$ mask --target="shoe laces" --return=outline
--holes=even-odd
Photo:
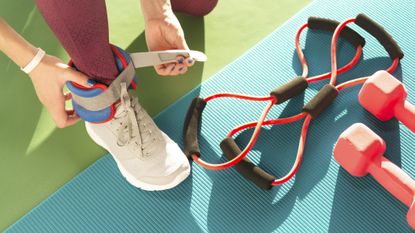
[[[139,103],[137,97],[131,97],[128,92],[126,83],[121,83],[121,94],[120,98],[121,102],[117,109],[116,119],[121,119],[117,137],[117,144],[120,146],[125,146],[134,143],[134,150],[142,150],[142,157],[148,157],[159,148],[159,142],[163,140],[161,132],[157,127],[152,119],[145,110]]]

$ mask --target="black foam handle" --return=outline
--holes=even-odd
[[[263,189],[268,190],[272,188],[272,183],[275,179],[275,177],[271,175],[254,164],[245,156],[240,162],[235,165],[236,170],[241,174],[247,179],[253,182],[254,184]],[[233,138],[226,138],[221,142],[220,146],[225,156],[230,160],[234,158],[241,153],[241,150],[234,140]]]
[[[184,123],[183,133],[184,147],[184,152],[190,160],[193,154],[200,156],[200,150],[198,144],[198,134],[200,123],[200,119],[203,111],[206,105],[206,101],[199,97],[193,98],[193,100],[187,112],[186,117]]]
[[[308,20],[308,27],[311,29],[323,30],[327,31],[334,32],[337,27],[339,24],[339,22],[335,20],[323,18],[315,17],[309,17]],[[359,45],[363,47],[365,44],[365,39],[359,34],[355,31],[349,27],[346,26],[341,32],[340,35],[342,37],[352,44],[356,47],[360,46]]]
[[[335,99],[338,95],[338,90],[334,86],[330,84],[326,84],[317,94],[314,98],[309,101],[303,108],[303,111],[309,113],[313,119],[314,118],[315,118],[323,112]]]
[[[270,95],[275,96],[277,100],[276,104],[280,104],[286,101],[287,100],[292,98],[303,92],[308,86],[308,83],[306,78],[302,77],[297,77],[279,87],[273,90],[270,94]]]
[[[384,27],[379,24],[364,14],[359,14],[356,18],[356,19],[355,23],[373,36],[380,42],[388,53],[390,57],[392,60],[397,58],[402,59],[404,55],[401,49],[398,44],[393,38],[384,28]]]

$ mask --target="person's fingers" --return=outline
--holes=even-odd
[[[186,73],[188,69],[187,66],[184,66],[178,69],[179,74],[185,74]]]
[[[65,99],[66,99],[71,95],[65,94],[61,94],[54,97],[53,101],[48,102],[45,106],[50,114],[55,123],[58,128],[64,128],[74,124],[79,121],[79,117],[75,112],[73,109],[68,109],[70,110],[65,109]]]
[[[176,60],[177,64],[184,64],[185,60],[185,57],[180,55],[176,57]]]
[[[185,61],[185,57],[180,55],[176,57],[176,64],[172,71],[171,70],[170,75],[177,75],[182,74],[188,70],[183,68],[187,67],[186,66]]]
[[[54,114],[55,116],[53,118],[57,127],[60,128],[64,128],[72,125],[76,123],[80,120],[80,117],[72,110],[64,110],[57,113],[51,113],[53,117]]]
[[[157,65],[154,67],[157,74],[160,75],[165,76],[169,74],[169,72],[166,68],[166,65],[164,64],[160,64],[162,65]]]
[[[68,116],[77,116],[77,115],[74,109],[68,109],[70,110],[65,110]]]
[[[73,93],[69,92],[65,94],[64,93],[64,97],[65,101],[71,100],[72,98],[72,94]]]
[[[183,64],[169,63],[167,64],[166,64],[155,66],[156,71],[159,75],[166,76],[174,76],[185,73],[187,70],[187,69],[186,65]]]
[[[182,73],[185,67],[187,71],[187,69],[186,65],[182,64],[176,64],[174,69],[173,70],[170,75],[177,75],[182,74]]]
[[[194,65],[195,61],[192,57],[188,57],[185,59],[185,63],[187,67],[190,67]]]
[[[92,82],[87,80],[89,80],[89,77],[82,73],[71,68],[67,68],[64,73],[64,77],[63,78],[65,82],[67,81],[71,81],[83,86],[87,87],[91,86]]]
[[[178,64],[184,64],[189,67],[194,65],[193,64],[195,63],[193,58],[191,57],[176,56],[178,57],[176,59]],[[177,49],[190,50],[183,35],[179,35],[176,43]],[[180,60],[183,58],[184,58],[184,60]]]
[[[155,66],[156,72],[160,75],[165,76],[169,75],[172,76],[186,73],[188,69],[187,67],[190,67],[194,65],[195,61],[192,57],[188,57],[178,56],[176,58],[176,64],[173,63],[163,64]]]
[[[68,116],[68,117],[66,121],[66,126],[64,127],[68,127],[71,126],[75,124],[81,120],[79,116],[78,115],[74,113],[75,114],[69,115]]]
[[[168,75],[177,75],[177,71],[175,69],[176,65],[175,63],[171,63],[166,65],[166,70],[168,71]]]
[[[68,127],[73,125],[81,120],[79,116],[78,116],[74,110],[75,109],[65,109],[65,115],[61,116],[63,117],[63,122],[61,122],[61,128],[63,128]]]

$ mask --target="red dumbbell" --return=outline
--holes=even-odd
[[[413,132],[415,132],[415,108],[413,105],[406,101],[407,93],[406,89],[402,83],[386,71],[381,70],[372,75],[364,84],[359,94],[359,102],[365,109],[382,121],[390,120],[394,116],[410,129]]]
[[[415,187],[415,181],[397,166],[383,156],[386,149],[386,145],[382,138],[381,138],[366,126],[360,123],[358,123],[351,126],[340,135],[333,152],[335,160],[347,171],[354,176],[360,177],[371,174],[378,183],[379,183],[394,196],[403,203],[409,207],[407,218],[408,224],[415,230],[415,207],[414,203]]]

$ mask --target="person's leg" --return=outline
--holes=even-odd
[[[195,16],[204,16],[211,12],[214,9],[217,4],[218,0],[171,0],[172,7],[174,11],[181,12]]]
[[[71,83],[67,85],[73,96],[82,97],[81,102],[77,102],[72,97],[72,104],[75,111],[85,122],[86,129],[90,137],[99,145],[109,151],[117,163],[121,173],[133,186],[149,191],[170,189],[176,186],[188,177],[191,171],[189,161],[178,145],[159,129],[153,120],[139,103],[137,98],[129,95],[126,83],[122,82],[112,87],[118,88],[120,100],[109,107],[95,111],[86,108],[84,104],[96,104],[91,99],[102,93],[100,89],[99,84],[87,89],[83,88]],[[118,73],[115,59],[122,57],[128,60],[127,55],[121,55],[114,58],[109,42],[108,27],[105,4],[104,0],[36,0],[39,8],[44,17],[73,60],[79,70],[108,84],[115,78]],[[123,54],[122,50],[117,50],[119,54]]]
[[[105,0],[36,0],[36,4],[44,18],[63,46],[79,70],[83,72],[95,80],[109,85],[119,73],[117,69],[112,51],[109,44],[108,22],[106,9]]]

